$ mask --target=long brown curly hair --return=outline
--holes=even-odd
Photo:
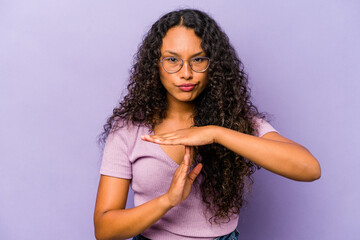
[[[166,117],[167,106],[166,91],[160,81],[158,64],[161,54],[162,39],[170,28],[181,25],[194,30],[196,35],[202,39],[201,45],[203,50],[210,59],[210,65],[208,69],[208,83],[205,89],[195,100],[194,126],[216,125],[252,135],[256,135],[256,128],[254,117],[264,118],[264,115],[260,113],[250,100],[250,90],[248,86],[248,79],[242,63],[239,59],[227,36],[213,19],[205,13],[195,9],[184,9],[168,13],[155,22],[144,38],[134,59],[134,64],[131,70],[130,80],[127,88],[128,93],[114,110],[104,126],[104,131],[99,138],[100,142],[104,143],[110,132],[116,128],[119,119],[128,123],[145,125],[152,129]],[[218,144],[214,143],[209,145],[195,147],[195,165],[200,161],[203,165],[201,173],[202,181],[197,181],[201,191],[203,201],[211,212],[213,216],[209,219],[210,223],[220,223],[218,221],[226,218],[228,222],[233,214],[239,214],[241,208],[245,202],[245,193],[253,182],[251,176],[259,167],[241,156]]]

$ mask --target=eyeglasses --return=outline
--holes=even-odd
[[[208,69],[210,62],[210,58],[206,57],[196,57],[186,60],[180,58],[174,57],[165,57],[160,61],[164,70],[169,73],[175,73],[179,71],[180,71],[184,64],[184,61],[188,61],[191,69],[194,71],[199,73],[204,72]]]

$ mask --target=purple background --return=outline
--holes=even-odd
[[[322,179],[312,183],[294,182],[261,169],[255,176],[256,181],[248,206],[241,214],[239,225],[241,239],[250,240],[359,239],[360,197],[359,189],[360,177],[359,123],[360,57],[360,1],[343,0],[339,1],[287,1],[283,0],[267,1],[113,1],[54,1],[44,0],[22,1],[0,1],[0,239],[94,239],[92,218],[99,175],[100,151],[96,144],[96,137],[123,92],[134,53],[144,34],[160,15],[180,7],[195,7],[210,13],[227,33],[249,73],[254,100],[261,110],[273,114],[272,124],[285,136],[306,146],[320,161],[322,168]]]

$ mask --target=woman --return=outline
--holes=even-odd
[[[239,234],[236,229],[239,212],[244,202],[244,194],[252,183],[251,176],[257,168],[261,167],[285,177],[300,181],[312,181],[320,178],[320,167],[318,162],[306,148],[280,135],[271,125],[267,123],[250,100],[250,93],[243,67],[227,37],[212,18],[198,10],[187,9],[168,13],[155,22],[140,46],[131,74],[128,93],[107,121],[102,138],[106,143],[104,150],[99,187],[94,217],[95,233],[97,239],[171,239],[237,239]],[[135,208],[125,209],[130,182],[133,189]]]

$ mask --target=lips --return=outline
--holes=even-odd
[[[185,84],[177,85],[182,91],[186,91],[186,92],[190,91],[195,88],[195,86],[198,84],[192,84],[189,83]]]

